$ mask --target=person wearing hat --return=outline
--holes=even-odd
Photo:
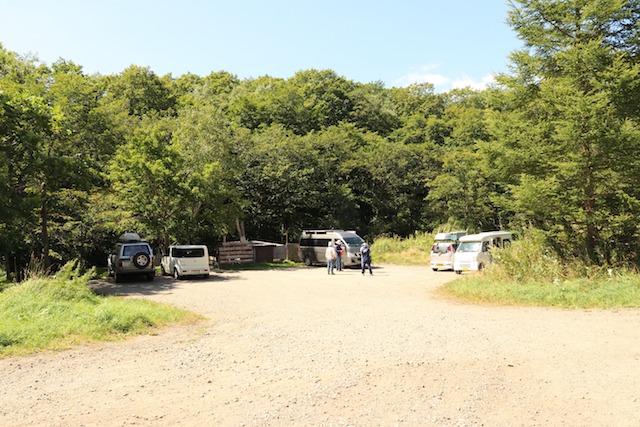
[[[366,274],[365,273],[365,270],[368,266],[368,268],[370,275],[372,275],[371,258],[371,251],[369,245],[365,242],[363,242],[360,248],[361,256],[361,263],[362,275]]]

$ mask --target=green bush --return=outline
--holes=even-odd
[[[560,258],[546,241],[542,233],[535,231],[529,231],[522,238],[514,241],[508,246],[504,248],[495,248],[491,249],[494,262],[489,268],[489,273],[494,280],[527,281],[532,279],[545,282],[552,282],[564,276],[564,267]]]

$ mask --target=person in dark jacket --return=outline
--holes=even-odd
[[[371,258],[371,251],[369,245],[365,242],[361,245],[360,249],[361,255],[361,266],[363,276],[365,273],[365,269],[368,268],[370,275],[372,275]]]
[[[336,241],[335,247],[336,253],[336,262],[335,269],[338,271],[342,271],[342,255],[344,251],[344,250],[341,243],[342,242]]]

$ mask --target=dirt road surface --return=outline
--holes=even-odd
[[[132,298],[147,298],[200,312],[208,318],[199,325],[172,327],[122,342],[93,344],[66,351],[0,360],[0,426],[535,426],[640,426],[640,310],[568,310],[464,305],[435,295],[436,288],[456,275],[417,267],[386,266],[375,269],[373,277],[352,269],[329,276],[323,268],[215,273],[208,280],[179,280],[158,277],[154,282],[103,283],[100,290]]]

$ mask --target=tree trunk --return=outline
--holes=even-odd
[[[43,181],[41,184],[41,195],[42,199],[41,214],[41,235],[43,247],[42,259],[44,268],[47,269],[50,267],[49,246],[48,223],[48,200],[46,188],[46,183]]]
[[[599,262],[597,253],[598,239],[598,231],[595,223],[596,211],[596,203],[594,186],[593,167],[591,164],[591,150],[588,144],[585,144],[584,150],[587,162],[587,166],[584,172],[584,201],[583,205],[585,210],[585,223],[586,229],[585,244],[587,256],[590,261],[597,264]]]

